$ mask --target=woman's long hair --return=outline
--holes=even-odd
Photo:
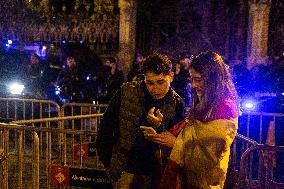
[[[213,108],[217,105],[217,103],[225,99],[229,99],[235,101],[237,100],[237,95],[235,87],[232,81],[231,75],[229,70],[229,66],[225,64],[221,56],[216,52],[208,51],[200,54],[194,57],[188,69],[192,69],[201,74],[201,76],[204,82],[204,87],[205,93],[201,103],[200,103],[194,88],[192,91],[192,108],[189,117],[194,119],[197,114],[203,114],[204,121],[208,121],[210,119]]]

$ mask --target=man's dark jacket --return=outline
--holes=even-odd
[[[154,107],[161,110],[160,111],[163,115],[163,120],[161,126],[156,130],[159,132],[167,130],[183,119],[184,113],[184,105],[180,97],[174,90],[170,89],[169,91],[163,99],[157,100],[153,99],[149,93],[144,82],[130,82],[122,85],[120,89],[113,98],[108,108],[104,114],[103,121],[99,128],[97,141],[96,142],[98,154],[100,159],[108,170],[112,179],[115,180],[119,179],[122,171],[126,171],[130,173],[142,175],[150,175],[153,171],[153,169],[157,162],[155,155],[158,145],[152,142],[145,140],[142,132],[139,126],[151,126],[147,121],[147,115],[150,108]]]

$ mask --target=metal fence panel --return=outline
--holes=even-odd
[[[284,152],[284,146],[275,146],[263,145],[259,144],[252,147],[246,150],[241,159],[240,165],[240,175],[238,185],[239,188],[254,189],[252,188],[267,189],[284,189],[284,180],[278,177],[275,161],[277,155],[281,155],[283,158]],[[255,173],[254,177],[251,176],[251,172]]]
[[[71,116],[82,115],[89,114],[104,113],[106,109],[109,106],[106,104],[96,104],[78,103],[66,103],[68,104],[64,104],[61,109],[62,113],[61,115],[64,116]]]
[[[239,133],[252,139],[256,141],[260,144],[265,144],[267,140],[268,132],[269,128],[273,123],[274,131],[272,131],[275,136],[275,145],[284,145],[284,136],[283,138],[284,130],[283,126],[284,124],[284,114],[276,113],[253,112],[252,112],[244,114],[242,114],[239,118],[239,126],[238,133]]]
[[[28,129],[18,125],[10,124],[0,123],[0,147],[1,151],[0,166],[1,171],[0,178],[0,188],[3,189],[14,188],[12,189],[20,188],[18,189],[27,188],[39,189],[39,143],[37,134],[31,127]],[[23,136],[26,135],[26,137]],[[25,148],[22,147],[25,146]]]
[[[46,100],[27,99],[7,98],[0,98],[0,122],[8,122],[18,120],[28,120],[46,118],[52,117],[56,117],[60,115],[60,106],[56,103],[52,101]]]
[[[96,170],[103,171],[103,167],[98,159],[95,147],[95,143],[97,132],[98,121],[94,122],[91,120],[100,120],[103,114],[92,114],[88,115],[70,116],[32,120],[23,120],[14,122],[14,123],[26,125],[36,125],[40,122],[41,127],[34,127],[39,135],[39,142],[40,168],[40,188],[75,188],[75,186],[65,182],[67,177],[66,174],[72,170],[76,169],[78,171],[83,170],[87,172]],[[72,177],[68,176],[69,180],[76,180],[77,177],[75,173]],[[87,177],[84,179],[97,179],[95,178]]]

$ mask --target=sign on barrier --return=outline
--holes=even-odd
[[[65,166],[56,165],[52,165],[51,167],[50,165],[51,182],[50,180],[51,184],[55,185],[59,185],[68,186],[69,184],[69,167]]]
[[[95,157],[96,155],[96,150],[95,143],[84,143],[82,144],[76,144],[73,146],[73,150],[74,154],[73,153],[74,159],[75,160],[79,160],[81,156],[85,161],[88,157]]]
[[[87,187],[99,189],[113,189],[111,182],[108,178],[106,172],[102,170],[88,169],[73,168],[71,167],[56,165],[51,165],[50,167],[51,179],[51,184],[56,185],[68,186]]]
[[[105,171],[100,170],[84,169],[74,168],[70,168],[70,186],[87,187],[99,189],[111,189],[113,188],[111,182],[108,178]]]
[[[73,149],[74,153],[74,160],[79,160],[81,156],[82,158],[82,159],[86,160],[88,157],[88,144],[84,143],[86,144],[79,145],[81,144],[75,144],[73,147],[74,151]]]

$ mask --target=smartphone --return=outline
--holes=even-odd
[[[154,127],[140,126],[140,128],[144,134],[157,134],[157,132],[152,128]]]

